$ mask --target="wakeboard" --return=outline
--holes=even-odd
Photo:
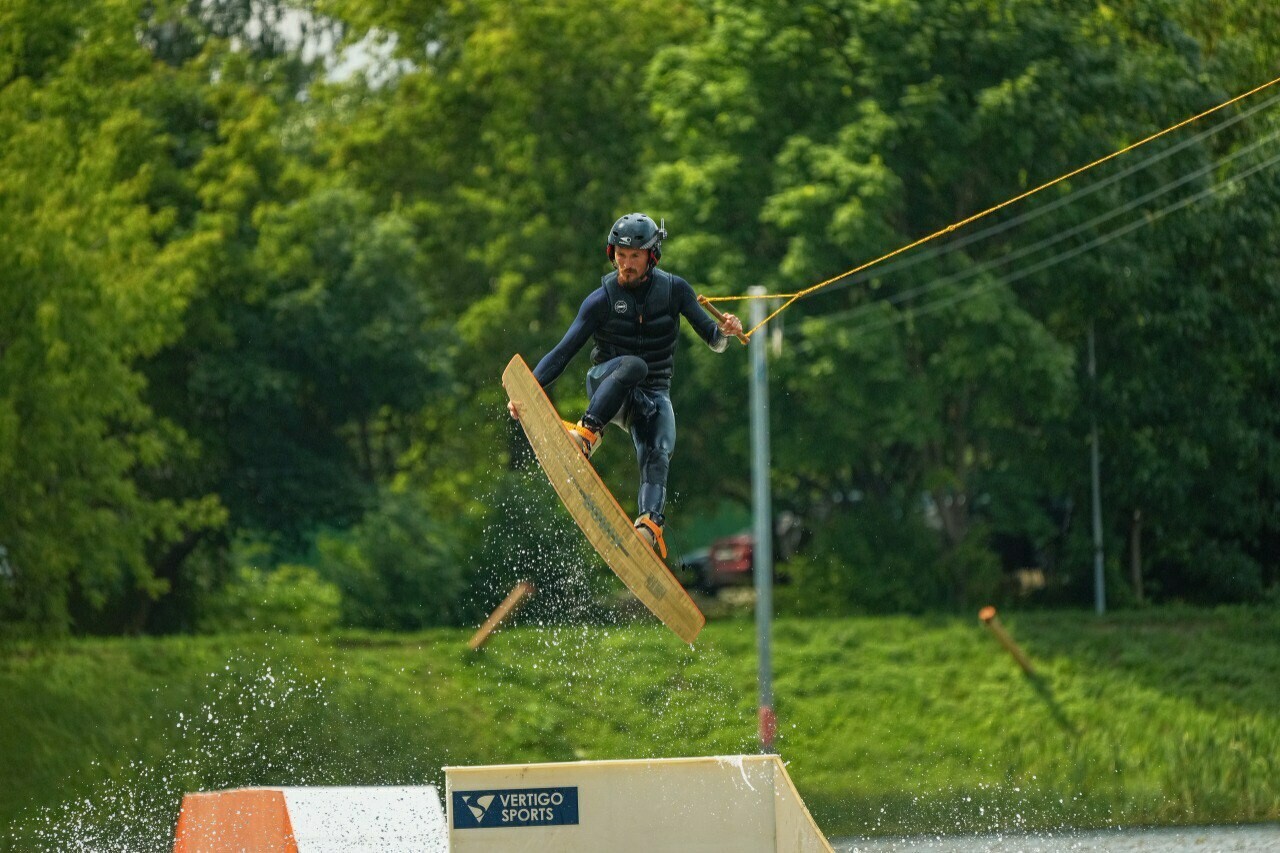
[[[515,354],[503,372],[502,382],[519,415],[519,420],[539,463],[566,508],[605,563],[655,616],[685,642],[692,643],[705,623],[704,615],[625,513],[567,431],[560,416],[522,357]]]

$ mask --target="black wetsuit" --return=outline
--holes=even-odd
[[[597,433],[611,422],[630,431],[636,448],[641,477],[638,501],[639,514],[649,513],[658,523],[662,524],[670,457],[675,445],[675,420],[669,393],[681,315],[714,351],[723,351],[728,344],[714,320],[699,306],[693,288],[683,279],[655,268],[640,286],[630,289],[619,286],[616,271],[602,278],[602,285],[585,298],[575,319],[561,341],[538,364],[533,373],[543,388],[554,382],[590,337],[596,338],[586,382],[589,404],[582,423]]]

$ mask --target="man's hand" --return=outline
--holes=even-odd
[[[718,326],[721,333],[727,337],[734,337],[744,332],[743,326],[739,318],[733,314],[723,313],[723,320],[719,322]]]
[[[519,414],[514,402],[515,401],[509,401],[507,407],[509,413],[512,419],[519,420]]]

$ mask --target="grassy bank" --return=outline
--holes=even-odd
[[[754,752],[756,659],[751,621],[713,622],[692,650],[649,623],[613,628],[520,628],[501,633],[481,655],[469,653],[464,630],[409,635],[343,635],[321,639],[241,637],[74,641],[48,647],[8,647],[0,658],[0,814],[13,849],[68,849],[70,838],[86,849],[165,850],[182,790],[249,784],[442,783],[442,765]],[[1280,610],[1156,611],[1098,618],[1078,613],[1005,615],[1005,622],[1042,670],[1041,682],[1028,681],[974,619],[910,618],[780,620],[774,628],[779,750],[821,826],[832,835],[1280,819]]]

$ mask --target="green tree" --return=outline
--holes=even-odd
[[[638,201],[643,155],[653,141],[643,75],[656,50],[687,32],[696,22],[685,4],[675,3],[644,11],[578,0],[553,4],[516,4],[489,0],[471,4],[394,4],[377,7],[333,1],[321,7],[352,23],[349,39],[361,39],[374,30],[395,36],[396,57],[409,66],[385,84],[358,80],[316,92],[329,168],[345,173],[381,206],[398,207],[412,223],[430,272],[422,281],[434,310],[454,324],[457,334],[457,381],[462,391],[445,405],[426,408],[417,420],[409,460],[412,484],[440,508],[466,506],[478,514],[491,512],[485,498],[520,445],[505,416],[499,377],[506,361],[517,351],[532,359],[553,346],[583,299],[607,269],[602,244],[609,224]],[[582,396],[574,371],[553,389],[563,407],[572,407]]]
[[[188,430],[200,451],[171,486],[179,494],[196,489],[216,492],[229,510],[229,530],[198,561],[187,563],[191,550],[166,566],[180,592],[156,626],[190,625],[202,590],[218,586],[227,568],[226,549],[235,535],[272,543],[278,559],[306,554],[312,534],[321,529],[355,523],[373,500],[379,483],[394,475],[407,442],[407,419],[446,383],[452,335],[445,323],[431,317],[424,280],[429,274],[411,225],[400,211],[382,209],[340,175],[319,171],[305,94],[318,68],[300,61],[299,48],[263,40],[251,49],[237,49],[226,37],[245,22],[242,6],[230,3],[223,17],[180,16],[177,36],[155,23],[163,48],[182,62],[151,106],[169,134],[172,169],[162,197],[177,208],[174,227],[164,235],[196,279],[183,337],[148,360],[154,405]]]
[[[842,3],[798,6],[706,3],[709,25],[701,39],[663,51],[651,65],[649,89],[666,144],[650,158],[649,196],[666,204],[674,222],[695,224],[685,236],[695,279],[737,294],[752,282],[786,293],[839,273],[1030,188],[1221,100],[1222,84],[1206,74],[1201,47],[1164,2],[1134,2],[1115,8],[1085,1],[1060,4],[934,1],[915,4]],[[1018,249],[1073,227],[1207,161],[1211,150],[1201,144],[1033,225],[939,254],[916,253],[913,263],[834,285],[791,308],[774,326],[787,332],[771,387],[787,416],[775,425],[775,480],[781,501],[836,523],[844,515],[922,520],[939,530],[940,562],[958,601],[994,591],[973,579],[989,574],[988,536],[1013,535],[1046,549],[1062,537],[1058,506],[1086,505],[1088,484],[1083,445],[1091,396],[1074,387],[1086,319],[1134,298],[1099,294],[1122,270],[1137,267],[1146,278],[1175,268],[1181,257],[1168,242],[1123,241],[1037,276],[1003,277],[1051,253],[1003,266]],[[710,405],[718,447],[745,466],[745,436],[736,410]],[[677,407],[742,385],[726,361],[682,388]],[[1169,373],[1150,364],[1131,374],[1135,385]],[[1187,436],[1212,423],[1186,408]],[[1084,185],[1078,180],[1043,195],[1041,203]],[[1062,245],[1070,249],[1097,233],[1096,228]],[[1166,516],[1184,523],[1196,517],[1179,509]],[[1248,506],[1230,499],[1233,513],[1249,515]],[[1206,527],[1191,527],[1202,542],[1212,538]]]
[[[7,82],[0,90],[0,225],[7,236],[0,248],[0,538],[15,576],[0,589],[0,607],[6,620],[40,631],[65,631],[77,605],[92,613],[119,597],[142,603],[163,593],[167,585],[153,574],[150,556],[190,532],[216,525],[222,515],[215,498],[197,493],[175,501],[151,495],[140,482],[179,460],[187,449],[182,433],[155,414],[145,401],[145,381],[135,365],[180,334],[180,316],[194,282],[152,238],[170,216],[143,203],[154,175],[155,127],[136,105],[150,61],[132,38],[132,20],[125,7],[54,3],[13,9],[3,31],[16,51],[7,53]]]
[[[440,518],[417,494],[387,492],[361,522],[344,533],[322,534],[317,541],[317,571],[342,589],[342,623],[356,627],[398,630],[414,630],[433,625],[460,624],[469,613],[466,604],[471,572],[458,546],[458,518]]]
[[[1085,216],[1178,180],[1178,190],[1144,207],[1149,215],[1182,199],[1199,201],[1050,273],[1029,290],[1029,302],[1061,340],[1073,342],[1083,365],[1087,323],[1097,332],[1098,382],[1080,373],[1080,406],[1050,445],[1051,457],[1076,467],[1051,475],[1076,507],[1087,508],[1089,495],[1084,477],[1089,417],[1098,419],[1103,466],[1104,539],[1109,557],[1110,596],[1122,602],[1139,593],[1155,599],[1250,600],[1276,581],[1274,506],[1274,420],[1262,401],[1271,388],[1269,348],[1272,341],[1275,268],[1269,242],[1259,237],[1276,216],[1274,180],[1268,169],[1235,182],[1233,176],[1265,166],[1266,147],[1249,154],[1277,130],[1266,93],[1236,107],[1254,114],[1194,141],[1229,113],[1210,119],[1136,155],[1173,154],[1098,195],[1093,205],[1074,205]],[[1123,113],[1132,126],[1112,136],[1114,147],[1267,81],[1279,22],[1272,11],[1234,3],[1219,8],[1210,27],[1194,5],[1130,3],[1110,27],[1110,39],[1126,47],[1125,78],[1147,96]],[[1069,545],[1077,566],[1088,564],[1088,526],[1079,524]],[[1090,572],[1074,571],[1073,581],[1081,596],[1092,595]],[[1175,45],[1177,61],[1153,49],[1153,45]],[[1101,237],[1124,218],[1081,235]]]

